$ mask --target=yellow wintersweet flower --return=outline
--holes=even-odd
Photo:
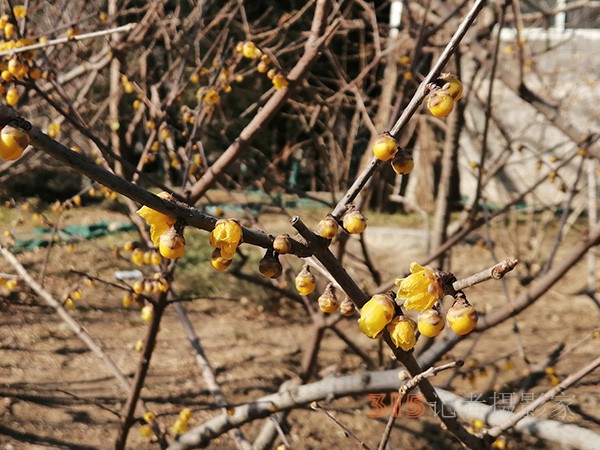
[[[285,76],[281,74],[278,74],[273,76],[272,82],[275,89],[275,90],[279,90],[284,88],[288,86],[288,82]]]
[[[13,12],[14,14],[16,19],[19,20],[25,18],[27,15],[27,9],[22,5],[18,5],[13,8]]]
[[[399,316],[392,319],[392,320],[387,326],[390,337],[395,346],[400,348],[405,351],[409,351],[416,345],[416,340],[415,331],[417,327],[416,323],[411,319],[404,316]]]
[[[424,311],[433,307],[434,303],[443,296],[443,290],[437,272],[428,267],[424,267],[414,262],[410,266],[411,275],[402,279],[396,279],[395,284],[399,287],[397,295],[398,299],[404,299],[404,307],[407,309],[416,309],[420,311]]]
[[[237,246],[241,243],[243,231],[241,226],[237,220],[233,219],[224,219],[217,221],[214,229],[209,236],[209,243],[214,248],[219,248],[221,257],[227,260],[233,259]]]
[[[146,206],[142,206],[136,213],[143,218],[147,222],[150,227],[151,239],[157,249],[159,246],[160,240],[160,236],[169,230],[175,223],[176,219],[152,209]],[[168,200],[171,198],[171,194],[162,191],[158,196]]]
[[[362,307],[360,312],[361,316],[358,321],[360,331],[372,339],[377,338],[385,327],[392,319],[395,313],[394,304],[393,300],[388,296],[384,294],[375,295]]]

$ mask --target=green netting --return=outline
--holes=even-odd
[[[48,246],[52,239],[56,242],[75,242],[83,240],[89,240],[111,234],[135,230],[135,226],[131,223],[125,222],[108,222],[104,221],[89,225],[70,225],[55,231],[54,237],[52,228],[35,228],[33,234],[38,236],[30,238],[17,240],[11,250],[16,253],[35,250],[36,248]]]

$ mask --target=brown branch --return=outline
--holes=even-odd
[[[115,444],[115,450],[124,450],[129,432],[134,423],[134,417],[135,407],[140,397],[141,390],[144,384],[156,343],[161,319],[167,304],[167,294],[163,292],[153,306],[153,315],[146,334],[144,346],[139,362],[133,382],[133,386],[124,409],[125,413],[123,416],[120,429]],[[162,436],[158,436],[159,440],[165,441]]]

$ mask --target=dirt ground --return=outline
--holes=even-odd
[[[118,428],[117,415],[126,400],[110,373],[48,306],[25,289],[19,289],[0,298],[0,448],[11,449],[64,448],[75,449],[112,448]],[[180,282],[174,286],[181,292],[200,294],[200,298],[185,304],[227,399],[235,405],[275,392],[283,382],[297,374],[304,346],[310,335],[310,320],[300,305],[226,275],[211,273],[206,260],[206,233],[190,233],[189,254],[182,264]],[[474,335],[453,349],[447,359],[465,358],[463,373],[450,380],[450,374],[439,375],[433,382],[468,397],[479,393],[510,393],[527,374],[527,366],[517,350],[522,347],[532,364],[542,361],[562,343],[568,348],[553,369],[560,380],[598,355],[598,338],[590,338],[600,324],[600,308],[586,296],[577,293],[585,287],[586,272],[584,260],[537,303],[518,317],[519,333],[514,333],[514,323],[510,320],[482,335]],[[192,426],[217,414],[173,308],[166,310],[148,379],[141,395],[163,426],[171,427],[182,407],[193,409]],[[133,376],[139,357],[134,344],[144,336],[146,326],[137,308],[122,308],[120,291],[98,283],[93,287],[83,287],[83,295],[72,314],[98,340],[125,374]],[[57,246],[48,254],[46,249],[19,255],[20,261],[38,278],[48,257],[45,286],[61,300],[82,279],[71,270],[79,270],[114,282],[114,268],[132,268],[125,260],[117,261],[111,250],[136,236],[128,232],[74,245],[73,249],[64,245]],[[305,408],[294,411],[289,418],[291,429],[287,437],[293,449],[353,448],[354,444],[321,413]],[[437,419],[429,412],[418,419],[398,419],[392,435],[392,448],[437,449],[457,449],[461,447],[449,434],[440,431]],[[600,432],[600,370],[590,374],[564,395],[569,407],[557,419]],[[320,403],[372,448],[376,446],[386,423],[368,417],[369,401],[366,395]],[[372,227],[373,257],[386,280],[403,274],[411,260],[424,254],[412,235],[390,252],[390,245],[378,245],[377,234],[391,228],[375,220]],[[332,374],[347,374],[361,372],[366,366],[335,334],[326,333],[318,359],[318,378]],[[489,251],[476,244],[463,244],[452,252],[452,268],[460,278],[493,264]],[[469,301],[482,313],[501,307],[506,301],[500,282],[494,280],[468,290]],[[99,219],[123,221],[123,216],[91,207],[71,212],[64,223],[93,223]],[[355,320],[342,320],[341,327],[350,339],[377,359],[378,343],[359,334]],[[523,436],[507,435],[508,448],[557,449],[561,447]],[[513,256],[517,247],[501,226],[494,233],[498,258]],[[129,435],[128,449],[159,448],[140,435],[140,426],[136,424]],[[6,213],[4,227],[12,227],[16,236],[32,227],[28,221],[13,226],[22,213]],[[511,297],[525,289],[516,278],[526,273],[522,266],[505,280]],[[369,287],[363,265],[350,258],[349,270]],[[549,374],[527,392],[537,396],[552,387]],[[233,443],[226,435],[209,446],[215,449],[233,449]],[[280,232],[290,232],[284,220],[272,221],[268,217],[263,221]],[[251,440],[264,422],[258,421],[242,428]],[[576,241],[577,229],[568,237],[570,244]],[[538,415],[544,418],[555,413],[547,409]],[[390,362],[388,352],[383,352],[384,365]],[[527,257],[525,245],[516,256]],[[13,273],[6,263],[3,272]]]

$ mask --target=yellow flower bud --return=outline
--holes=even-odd
[[[143,350],[145,343],[143,339],[139,339],[136,343],[134,347],[134,350],[139,353]]]
[[[288,82],[285,76],[281,74],[277,74],[273,76],[272,81],[275,90],[279,90],[284,88],[288,86]]]
[[[29,137],[22,131],[9,125],[5,125],[0,132],[0,157],[5,160],[16,160],[21,157],[22,153],[29,144]]]
[[[132,288],[134,293],[137,294],[141,294],[144,290],[144,282],[142,281],[137,281],[133,284]]]
[[[12,40],[13,36],[14,38],[15,30],[15,25],[11,23],[7,23],[4,27],[4,32],[6,40]]]
[[[17,103],[19,99],[19,95],[17,89],[13,87],[7,90],[5,98],[6,102],[9,106],[13,106]]]
[[[272,251],[267,250],[265,254],[259,263],[259,270],[262,275],[269,278],[277,278],[281,276],[283,272],[283,268],[281,264],[278,259],[277,255]]]
[[[323,293],[318,299],[319,308],[322,312],[327,314],[335,312],[339,306],[339,302],[332,288],[331,284],[329,284]]]
[[[332,239],[336,236],[339,227],[338,223],[334,217],[329,213],[325,218],[320,221],[317,227],[317,233],[323,237],[328,239]]]
[[[260,73],[264,73],[268,71],[268,65],[264,63],[261,60],[257,66],[257,71]]]
[[[143,418],[147,423],[154,421],[156,418],[156,413],[155,413],[152,411],[148,411],[144,413]]]
[[[339,308],[340,310],[341,315],[348,317],[353,316],[356,310],[354,305],[350,298],[349,297],[345,297],[345,298],[341,303]]]
[[[443,316],[436,310],[432,309],[428,309],[420,313],[418,317],[418,329],[421,334],[427,337],[432,338],[436,336],[444,329],[445,325],[445,321]]]
[[[180,420],[184,421],[185,422],[189,422],[191,418],[192,412],[190,408],[185,408],[180,411],[179,416]]]
[[[151,438],[154,434],[154,433],[151,426],[147,424],[141,425],[140,432],[143,438]]]
[[[231,259],[226,259],[221,256],[221,251],[219,248],[215,248],[211,254],[210,263],[213,268],[218,271],[224,271],[231,265],[232,261]]]
[[[455,102],[461,99],[463,90],[463,86],[461,82],[455,75],[448,73],[444,73],[438,78],[444,81],[443,89],[447,91]]]
[[[14,6],[13,11],[15,18],[18,20],[24,19],[27,15],[27,9],[22,5],[16,5],[18,6]]]
[[[283,234],[284,235],[279,235],[274,239],[273,244],[273,248],[277,253],[282,254],[288,254],[291,250],[291,244],[289,235]]]
[[[122,305],[124,308],[128,308],[131,304],[133,300],[133,297],[131,293],[130,292],[126,292],[123,297],[122,300]]]
[[[255,52],[256,48],[255,44],[251,41],[246,41],[242,46],[242,53],[244,57],[254,59],[255,57]]]
[[[173,426],[173,430],[175,434],[180,434],[186,432],[189,428],[189,426],[187,422],[183,421],[180,419],[178,419]]]
[[[158,290],[162,293],[166,292],[168,291],[170,286],[168,281],[167,280],[167,279],[161,277],[157,282],[158,288]]]
[[[454,101],[452,97],[448,91],[444,90],[434,90],[428,97],[427,102],[427,106],[432,115],[436,117],[445,117],[450,114],[454,107]]]
[[[411,350],[416,345],[416,339],[415,332],[417,328],[417,324],[411,319],[404,316],[398,316],[393,318],[391,322],[387,325],[387,329],[390,335],[390,337],[395,346],[400,348],[405,351]]]
[[[346,231],[351,234],[360,234],[365,230],[367,225],[366,220],[363,214],[359,210],[353,209],[345,214],[343,218],[343,226]]]
[[[361,309],[358,321],[360,331],[372,339],[377,338],[389,322],[391,321],[395,314],[395,307],[392,298],[384,294],[377,294],[372,297]]]
[[[160,253],[156,252],[152,252],[150,260],[150,263],[153,265],[160,265],[162,261],[162,257],[161,257]]]
[[[184,255],[185,247],[185,239],[181,233],[173,225],[169,230],[161,235],[159,241],[159,251],[161,256],[168,259],[179,259]]]
[[[144,321],[149,322],[152,320],[153,316],[153,306],[151,305],[147,305],[142,308],[141,313],[141,317]]]
[[[472,331],[476,327],[478,319],[478,315],[475,309],[465,301],[458,300],[447,312],[446,319],[451,328],[456,334],[465,335]]]
[[[144,257],[144,253],[141,249],[137,248],[135,249],[134,249],[131,256],[131,260],[134,264],[138,265],[142,265],[143,263]]]
[[[306,296],[313,292],[316,286],[316,280],[314,276],[310,271],[308,265],[305,265],[295,279],[295,285],[298,292],[302,295]]]
[[[397,174],[404,175],[409,173],[413,170],[414,166],[414,162],[412,156],[406,153],[402,153],[394,158],[391,163],[393,169]]]
[[[374,156],[378,159],[383,161],[387,161],[393,158],[397,151],[398,146],[398,142],[390,135],[386,133],[381,135],[377,137],[373,144],[372,148]]]
[[[81,32],[80,28],[76,25],[73,26],[68,28],[66,32],[66,36],[68,39],[72,39],[77,36],[81,34]]]

